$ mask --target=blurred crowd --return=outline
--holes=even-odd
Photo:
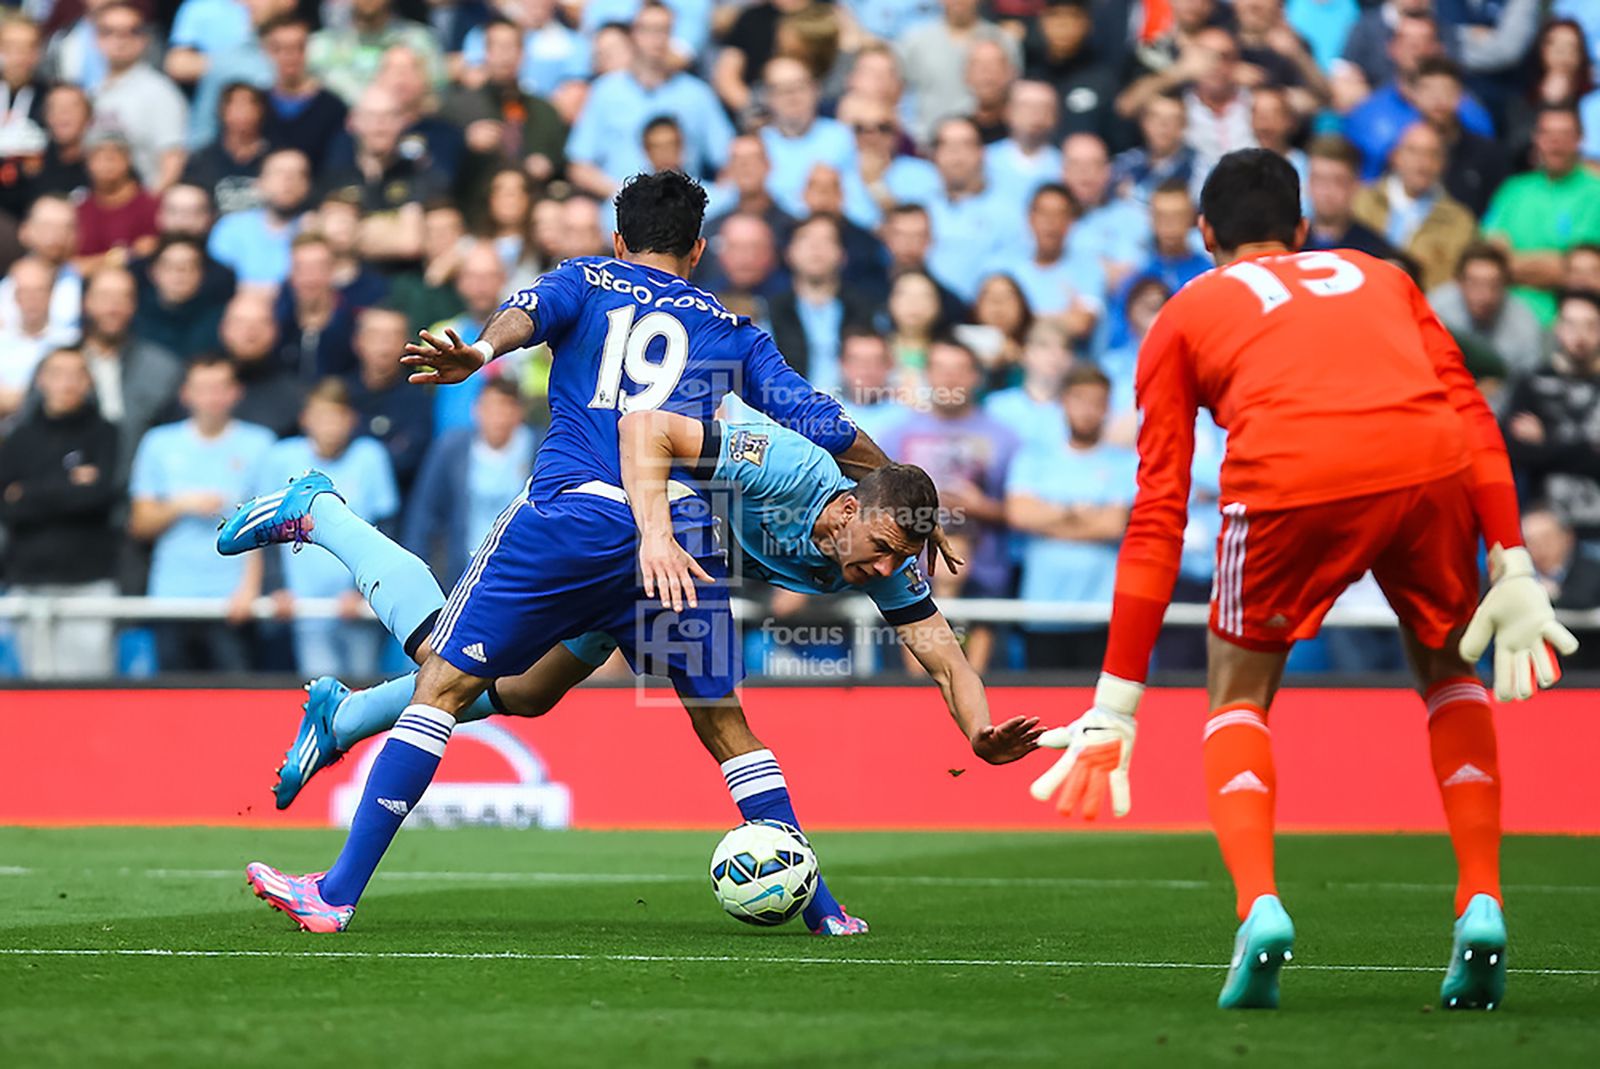
[[[1167,296],[1210,266],[1195,227],[1199,186],[1222,153],[1256,144],[1283,153],[1301,173],[1312,248],[1356,248],[1401,265],[1423,286],[1501,416],[1525,503],[1528,545],[1559,607],[1600,603],[1600,228],[1600,2],[1585,0],[403,0],[21,0],[0,22],[0,572],[10,592],[227,598],[230,619],[115,630],[104,620],[61,620],[46,643],[0,639],[0,670],[42,677],[128,671],[284,668],[367,677],[394,659],[340,566],[321,553],[217,557],[213,529],[237,502],[312,466],[330,473],[351,506],[433,563],[447,587],[527,473],[544,423],[548,351],[518,353],[464,384],[432,390],[407,384],[395,357],[418,328],[451,329],[470,342],[505,294],[570,256],[610,254],[611,195],[632,172],[677,168],[704,180],[711,198],[698,284],[769,329],[787,358],[894,455],[934,475],[968,568],[934,578],[938,595],[1108,604],[1118,543],[1135,489],[1133,372],[1138,345]],[[967,652],[981,668],[1096,667],[1103,625],[971,627]],[[1179,601],[1205,602],[1212,577],[1222,432],[1202,417]],[[1392,639],[1342,630],[1297,653],[1300,667],[1358,671],[1399,666]],[[757,671],[838,655],[767,631],[749,640]],[[1157,654],[1166,668],[1199,664],[1197,635],[1175,633]],[[338,598],[349,620],[294,619],[299,598]],[[264,593],[279,601],[281,625],[251,623],[248,606]],[[803,616],[804,598],[771,595],[771,619]]]

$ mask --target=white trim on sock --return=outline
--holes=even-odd
[[[442,757],[456,722],[450,714],[437,708],[421,704],[407,705],[389,735],[390,740],[403,742],[438,757]]]
[[[787,785],[781,768],[770,750],[764,749],[732,757],[720,766],[733,801],[737,804],[754,795],[777,789],[787,789]]]

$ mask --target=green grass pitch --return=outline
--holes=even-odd
[[[1212,1008],[1234,928],[1229,887],[1209,837],[1178,835],[827,833],[814,837],[834,891],[874,927],[863,939],[823,941],[798,926],[757,931],[720,914],[704,874],[715,833],[402,832],[347,934],[309,937],[249,895],[240,870],[257,856],[295,872],[328,864],[342,839],[338,833],[201,829],[1,830],[0,835],[0,1066],[30,1066],[795,1066],[1325,1066],[1594,1065],[1600,1037],[1600,840],[1513,838],[1505,847],[1511,975],[1506,1005],[1494,1014],[1447,1014],[1433,1006],[1448,946],[1452,865],[1447,842],[1437,837],[1285,837],[1279,851],[1282,890],[1300,933],[1280,1012],[1223,1013]]]

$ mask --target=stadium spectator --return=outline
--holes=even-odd
[[[25,17],[6,16],[0,23],[0,96],[4,108],[4,121],[0,123],[0,209],[14,216],[22,214],[32,193],[32,172],[36,170],[49,142],[45,129],[45,102],[50,86],[37,76],[42,56],[40,32],[37,26]]]
[[[948,339],[937,339],[927,349],[925,402],[888,433],[882,447],[891,458],[924,468],[939,490],[941,507],[950,511],[946,530],[968,564],[958,575],[943,571],[932,578],[936,596],[1006,597],[1012,593],[1010,561],[1004,538],[1005,508],[1003,499],[1006,473],[1017,444],[1011,430],[983,412],[978,403],[983,371],[976,355],[966,346]],[[980,672],[992,653],[993,631],[986,626],[969,629],[965,653]]]
[[[440,173],[428,167],[422,158],[411,159],[403,139],[407,118],[395,94],[380,84],[366,91],[350,114],[349,127],[354,140],[354,160],[346,167],[336,167],[330,159],[324,186],[331,191],[353,190],[362,212],[358,246],[364,258],[374,266],[390,271],[407,269],[421,258],[423,222],[422,203],[448,191],[448,182]]]
[[[491,178],[500,168],[513,164],[532,179],[543,183],[561,175],[565,167],[566,125],[549,101],[524,91],[518,80],[523,63],[523,32],[512,22],[496,18],[483,28],[482,80],[471,86],[459,85],[451,89],[438,115],[463,130],[468,154],[462,186],[464,201],[472,204],[486,192]]]
[[[1582,540],[1600,540],[1600,430],[1595,421],[1600,409],[1600,295],[1572,291],[1562,296],[1553,330],[1555,351],[1549,364],[1513,382],[1504,408],[1506,446],[1524,494],[1549,502],[1570,520]]]
[[[1429,290],[1450,281],[1462,254],[1476,235],[1477,223],[1470,211],[1447,193],[1441,184],[1445,161],[1445,148],[1438,132],[1427,123],[1419,121],[1406,128],[1394,146],[1388,175],[1358,191],[1350,207],[1355,220],[1383,235],[1386,241],[1412,258],[1420,268],[1422,288]]]
[[[882,441],[908,414],[908,410],[899,403],[894,378],[895,366],[892,352],[884,336],[872,328],[852,327],[845,330],[840,343],[841,403],[856,425],[876,441]]]
[[[1550,597],[1553,606],[1558,609],[1588,610],[1600,607],[1600,559],[1584,551],[1578,542],[1571,524],[1556,509],[1536,503],[1522,512],[1522,533],[1538,578]],[[1584,667],[1594,667],[1592,658]]]
[[[344,300],[357,307],[378,302],[388,294],[389,279],[362,259],[360,246],[363,220],[359,191],[346,187],[327,194],[313,214],[308,212],[302,221],[302,230],[316,231],[326,242],[333,256],[332,282]]]
[[[1027,219],[1031,239],[1025,253],[1017,249],[990,263],[990,271],[1002,271],[1017,281],[1034,315],[1060,317],[1074,339],[1082,340],[1090,336],[1103,310],[1103,295],[1107,289],[1104,270],[1100,263],[1085,252],[1074,252],[1071,239],[1077,223],[1077,205],[1065,187],[1052,183],[1041,187],[1031,198]]]
[[[199,242],[203,251],[216,217],[208,191],[196,186],[179,183],[168,188],[160,197],[156,217],[158,239],[185,238]],[[207,303],[223,306],[232,296],[238,284],[234,271],[204,251],[200,296]],[[150,287],[149,272],[150,259],[144,258],[133,262],[130,266],[139,284],[142,302]]]
[[[902,118],[909,106],[905,98],[905,84],[898,58],[889,42],[897,38],[866,42],[855,53],[846,84],[846,95],[885,105]],[[937,3],[929,17],[937,17]]]
[[[522,401],[514,384],[502,378],[488,382],[473,404],[473,425],[440,435],[428,449],[415,485],[407,498],[402,543],[432,564],[443,585],[453,586],[508,500],[513,499],[522,489],[530,471],[536,443],[533,431],[523,423]]]
[[[1566,255],[1565,260],[1563,289],[1578,290],[1600,293],[1600,244],[1588,243],[1574,246]]]
[[[1105,142],[1093,134],[1076,134],[1068,137],[1063,144],[1063,166],[1062,183],[1074,197],[1079,215],[1070,237],[1069,252],[1089,257],[1100,264],[1110,287],[1120,283],[1141,257],[1144,244],[1149,232],[1148,212],[1143,206],[1130,199],[1118,196],[1111,187],[1110,161]]]
[[[985,174],[990,184],[1008,190],[1008,195],[1018,201],[1027,200],[1039,186],[1059,179],[1062,161],[1055,139],[1058,122],[1058,105],[1055,90],[1045,81],[1019,81],[1013,85],[1006,105],[1004,138],[985,146]]]
[[[438,42],[430,28],[393,14],[391,0],[351,0],[349,25],[343,26],[325,26],[310,37],[307,54],[307,67],[311,76],[353,108],[376,81],[385,53],[394,46],[403,46],[418,55],[425,65],[428,83],[436,87],[444,83],[444,70]]]
[[[1163,95],[1176,95],[1217,63],[1215,54],[1200,44],[1199,35],[1207,28],[1221,23],[1215,0],[1176,0],[1169,3],[1171,19],[1166,28],[1132,50],[1123,74],[1124,87],[1118,94],[1114,103],[1117,114],[1127,120],[1136,119],[1150,99]]]
[[[18,230],[18,237],[24,253],[38,258],[51,266],[55,271],[49,306],[49,317],[52,327],[63,334],[74,332],[78,326],[82,296],[82,279],[74,265],[77,249],[77,213],[69,200],[49,193],[35,199]],[[0,280],[0,328],[13,329],[19,318],[13,283],[8,279]]]
[[[501,260],[490,245],[478,243],[464,253],[455,277],[455,287],[463,306],[460,314],[431,326],[431,332],[442,337],[446,331],[454,331],[459,337],[477,339],[490,315],[498,308],[502,298],[506,276]],[[464,382],[438,387],[433,396],[434,428],[440,433],[470,425],[473,400],[489,376],[475,375]],[[501,374],[513,374],[514,361],[504,360],[496,366]]]
[[[632,20],[633,58],[628,68],[602,75],[590,85],[589,95],[567,141],[568,175],[576,186],[596,197],[611,198],[625,177],[648,169],[642,146],[642,130],[649,120],[664,113],[676,119],[685,137],[687,172],[697,177],[711,174],[724,163],[734,131],[710,87],[692,75],[675,69],[670,46],[673,12],[655,0],[646,0]]]
[[[927,258],[932,245],[932,229],[928,211],[918,203],[896,205],[887,213],[881,230],[885,249],[888,256],[888,273],[891,281],[907,270],[927,274]],[[956,322],[965,317],[965,304],[953,293],[935,281],[939,299],[941,319],[947,322]]]
[[[1301,180],[1303,204],[1310,198],[1305,188],[1308,174],[1308,162],[1305,151],[1293,144],[1302,123],[1290,106],[1288,93],[1280,86],[1264,85],[1251,90],[1251,132],[1257,146],[1271,150],[1286,158],[1294,167]],[[1190,185],[1191,192],[1198,198],[1199,188],[1203,183],[1204,175],[1196,175]]]
[[[1133,445],[1138,430],[1139,418],[1135,405],[1135,374],[1138,352],[1159,311],[1174,291],[1156,276],[1141,276],[1133,279],[1119,300],[1118,317],[1124,328],[1119,338],[1100,353],[1095,362],[1111,381],[1110,413],[1106,439],[1113,444]]]
[[[6,276],[10,298],[15,302],[16,317],[0,327],[0,430],[21,407],[37,366],[46,354],[73,341],[77,333],[64,330],[51,322],[50,307],[58,269],[40,257],[29,255],[15,260]]]
[[[1515,295],[1528,303],[1546,325],[1555,315],[1554,289],[1562,282],[1563,254],[1577,244],[1600,242],[1600,176],[1584,166],[1579,155],[1581,125],[1577,112],[1570,108],[1548,107],[1541,110],[1534,131],[1534,145],[1539,169],[1508,178],[1498,190],[1483,221],[1484,236],[1505,246],[1510,252]]]
[[[428,173],[440,189],[454,190],[467,153],[462,128],[436,115],[438,99],[429,80],[425,58],[408,46],[398,44],[390,47],[383,53],[373,87],[386,92],[398,115],[400,154],[417,169]],[[358,149],[348,129],[346,133],[336,136],[329,147],[326,165],[330,174],[346,173],[352,166]]]
[[[1418,84],[1425,60],[1442,54],[1436,24],[1430,16],[1423,15],[1404,15],[1398,22],[1389,47],[1395,70],[1393,79],[1381,85],[1345,117],[1342,133],[1358,148],[1363,158],[1362,179],[1370,181],[1381,173],[1400,134],[1421,117],[1416,98]],[[1457,108],[1457,117],[1463,128],[1482,136],[1493,136],[1493,120],[1483,105],[1470,95],[1463,94]]]
[[[264,90],[274,88],[274,68],[263,45],[267,28],[292,15],[296,0],[244,0],[244,8],[248,15],[247,33],[227,47],[216,50],[206,57],[205,69],[194,88],[186,135],[189,148],[195,151],[213,142],[217,135],[222,90],[231,84],[248,84]]]
[[[940,174],[942,190],[925,204],[931,226],[933,242],[928,254],[928,268],[937,279],[963,300],[970,301],[975,295],[985,265],[994,261],[1016,245],[1019,228],[1016,208],[1001,190],[987,184],[984,169],[983,145],[978,128],[971,119],[949,118],[938,123],[932,159]]]
[[[1179,180],[1174,180],[1155,190],[1150,200],[1151,233],[1148,254],[1135,268],[1133,279],[1151,277],[1159,279],[1169,292],[1175,292],[1194,278],[1214,267],[1211,257],[1197,249],[1196,233],[1197,209],[1188,186]],[[1117,304],[1128,288],[1126,284],[1117,291]]]
[[[1182,91],[1182,100],[1186,109],[1185,142],[1195,153],[1195,169],[1206,175],[1226,152],[1255,145],[1251,124],[1251,94],[1242,84],[1240,46],[1227,30],[1208,27],[1194,36],[1193,47],[1209,57],[1204,68]]]
[[[259,184],[262,206],[222,217],[212,227],[207,247],[211,256],[234,271],[240,286],[258,287],[273,292],[286,278],[290,264],[290,245],[300,228],[303,211],[310,188],[309,164],[304,154],[294,149],[280,149],[269,153],[263,161]]]
[[[1006,476],[1005,520],[1024,537],[1019,595],[1024,602],[1062,601],[1110,606],[1118,543],[1125,529],[1135,489],[1136,456],[1129,448],[1104,444],[1111,383],[1099,369],[1085,363],[1068,370],[1060,399],[1068,435],[1063,443],[1036,446],[1018,453]],[[1095,668],[1103,658],[1108,630],[1105,625],[1030,625],[1023,630],[1028,666],[1033,669]]]
[[[1507,174],[1507,152],[1501,144],[1466,129],[1459,119],[1465,88],[1461,71],[1454,62],[1444,57],[1431,57],[1420,62],[1412,93],[1412,99],[1422,119],[1439,133],[1446,146],[1447,157],[1443,182],[1447,192],[1467,207],[1475,217],[1481,217],[1487,209],[1491,197]]]
[[[997,41],[977,40],[969,46],[964,73],[965,82],[973,100],[967,114],[977,125],[985,145],[995,144],[1006,136],[1006,115],[1011,89],[1019,73],[1006,46]]]
[[[88,364],[101,414],[119,428],[117,483],[123,484],[136,447],[149,428],[169,415],[183,379],[183,367],[173,354],[133,334],[131,327],[137,308],[135,280],[126,269],[105,265],[86,277],[83,292],[81,350]]]
[[[1091,19],[1094,0],[1045,0],[1036,18],[1030,20],[1022,40],[1024,77],[1050,86],[1060,102],[1060,134],[1085,132],[1120,141],[1120,125],[1111,106],[1121,85],[1117,68],[1121,59],[1095,41]]]
[[[47,76],[57,81],[79,86],[92,93],[106,76],[106,62],[95,32],[94,15],[113,0],[84,0],[81,4],[54,5],[49,17],[41,24],[47,35],[45,66]]]
[[[1151,195],[1158,187],[1175,180],[1189,184],[1197,178],[1194,151],[1185,143],[1186,109],[1181,101],[1171,95],[1157,95],[1149,98],[1139,113],[1140,145],[1120,152],[1112,161],[1112,185],[1117,197],[1147,204]]]
[[[311,383],[327,376],[347,374],[354,369],[355,359],[352,344],[356,314],[356,306],[337,289],[334,276],[335,258],[330,242],[320,232],[308,231],[296,235],[291,244],[288,279],[277,295],[274,315],[277,325],[279,358],[302,380]]]
[[[517,75],[522,89],[532,97],[550,99],[565,84],[581,81],[588,76],[590,67],[589,41],[556,18],[556,0],[522,0],[517,3],[495,3],[490,5],[494,14],[487,23],[472,28],[464,36],[460,53],[461,67],[457,82],[470,88],[487,79],[489,29],[500,17],[508,20],[522,33],[519,50],[520,64]]]
[[[357,434],[360,422],[343,381],[323,378],[308,394],[300,419],[302,435],[277,441],[265,454],[256,471],[254,493],[267,493],[282,487],[291,479],[313,469],[331,476],[341,498],[355,515],[372,524],[381,524],[398,515],[400,501],[388,455],[377,441]],[[348,569],[333,554],[284,544],[278,557],[283,577],[283,590],[276,595],[280,614],[290,616],[297,599],[334,598],[339,602],[339,618],[295,618],[292,627],[297,671],[308,678],[326,675],[372,678],[378,674],[383,635],[380,624],[366,619],[365,604]]]
[[[980,17],[978,0],[942,0],[942,17],[918,24],[895,42],[903,76],[913,106],[912,131],[919,143],[933,143],[941,121],[950,116],[969,114],[976,103],[965,79],[968,56],[974,42],[989,41],[1003,48],[1014,68],[1021,55],[1017,42],[1000,27]]]
[[[1064,441],[1065,427],[1062,419],[1061,394],[1064,379],[1073,362],[1070,336],[1060,322],[1042,318],[1031,325],[1024,341],[1020,364],[1022,378],[1019,384],[990,393],[984,400],[984,411],[997,422],[1011,429],[1018,439],[1020,451],[1041,445],[1047,448],[1059,446]]]
[[[275,438],[293,433],[305,395],[304,384],[278,355],[278,331],[273,312],[273,298],[260,290],[242,289],[226,306],[219,330],[220,352],[231,362],[240,396],[235,405],[239,419],[267,428]]]
[[[40,360],[35,377],[38,404],[0,443],[0,522],[7,536],[0,554],[0,570],[14,595],[109,597],[117,592],[114,576],[121,540],[111,518],[122,494],[116,481],[118,431],[100,416],[83,354],[71,349],[56,349]],[[56,619],[42,637],[31,627],[22,628],[23,673],[33,679],[105,678],[113,671],[113,628],[110,619]]]
[[[257,186],[262,164],[270,146],[264,134],[268,106],[266,93],[257,87],[243,83],[233,83],[223,89],[220,99],[220,134],[213,143],[189,156],[180,181],[211,191],[219,214],[256,208],[261,201]]]
[[[1365,7],[1356,23],[1350,28],[1336,70],[1353,77],[1362,94],[1394,80],[1397,74],[1395,38],[1401,34],[1401,26],[1407,19],[1432,20],[1433,0],[1381,0],[1378,4]],[[1414,52],[1417,45],[1404,40],[1399,47],[1403,54]],[[1437,44],[1437,33],[1430,31],[1429,36]],[[1410,33],[1420,35],[1420,29],[1412,26]]]
[[[1015,279],[1003,272],[986,276],[980,286],[966,323],[954,327],[953,334],[974,351],[984,368],[986,385],[998,387],[1014,381],[1018,375],[1023,341],[1035,318],[1025,295]]]
[[[764,219],[773,233],[786,238],[795,221],[773,198],[768,185],[772,167],[763,141],[759,134],[742,134],[730,141],[728,159],[716,184],[707,187],[708,198],[707,221],[704,231],[707,241],[714,241],[724,220],[734,214],[753,214]]]
[[[125,263],[130,257],[146,255],[154,248],[157,233],[156,218],[158,202],[140,183],[133,168],[129,144],[120,132],[111,127],[91,133],[86,142],[90,186],[88,195],[77,206],[77,266],[81,273],[88,274],[103,262],[118,265]]]
[[[1509,257],[1500,247],[1481,242],[1470,246],[1461,255],[1453,279],[1429,293],[1429,301],[1439,318],[1465,348],[1470,344],[1488,349],[1506,371],[1516,374],[1532,373],[1542,362],[1544,355],[1543,333],[1534,313],[1523,302],[1509,299],[1511,278]]]
[[[766,185],[779,207],[794,217],[805,215],[804,188],[813,168],[822,163],[843,174],[855,166],[855,149],[851,132],[839,121],[818,115],[819,87],[803,63],[793,57],[779,56],[769,61],[764,71],[763,88],[771,121],[760,129],[760,136],[772,169]]]
[[[271,108],[267,122],[267,137],[274,147],[298,149],[306,155],[315,173],[321,175],[331,144],[346,127],[348,110],[344,101],[311,75],[308,60],[310,28],[304,21],[292,16],[275,16],[260,27],[261,50],[269,64],[270,99]],[[253,0],[256,5],[278,3],[284,0]]]
[[[362,309],[357,313],[354,343],[356,371],[345,379],[352,403],[361,418],[362,430],[386,447],[397,483],[404,493],[411,485],[434,437],[433,396],[429,390],[407,383],[404,366],[395,358],[411,335],[406,311],[396,306],[381,304]]]
[[[94,93],[95,123],[119,131],[129,144],[134,168],[141,183],[158,194],[178,179],[186,161],[187,100],[171,80],[143,59],[149,41],[146,18],[137,6],[126,0],[115,0],[99,9],[95,17],[96,36],[107,63],[106,77]]]
[[[216,348],[223,306],[203,292],[205,250],[198,241],[185,235],[161,238],[147,268],[149,285],[141,290],[132,331],[137,337],[160,346],[184,362]]]
[[[1360,189],[1360,152],[1346,140],[1338,135],[1325,135],[1313,141],[1308,152],[1308,186],[1310,202],[1310,228],[1304,247],[1309,250],[1341,248],[1352,248],[1383,259],[1392,259],[1397,253],[1380,234],[1356,220],[1354,214],[1354,200]]]
[[[754,106],[757,80],[778,52],[777,42],[780,25],[785,16],[797,13],[808,6],[810,0],[763,0],[744,7],[733,19],[722,41],[724,46],[718,53],[711,71],[711,83],[727,109],[737,115],[750,111]]]
[[[840,102],[839,119],[849,124],[854,135],[855,171],[845,171],[846,210],[850,219],[860,226],[875,227],[899,204],[921,204],[937,196],[941,184],[938,171],[928,160],[898,151],[904,135],[892,104],[861,94],[851,94]],[[990,174],[1000,181],[997,170],[986,149],[986,165]]]
[[[834,220],[838,227],[845,256],[844,284],[864,301],[879,308],[887,294],[888,281],[886,271],[888,255],[881,241],[869,230],[853,222],[845,212],[845,195],[842,175],[832,167],[821,163],[815,165],[807,179],[803,195],[803,204],[808,216],[825,215]]]
[[[839,221],[828,215],[813,215],[796,226],[786,255],[792,281],[792,291],[776,293],[767,302],[767,317],[775,343],[791,365],[820,391],[837,392],[843,384],[840,368],[840,346],[845,329],[869,325],[874,309],[859,294],[843,286],[844,252]]]
[[[178,6],[171,24],[163,66],[165,74],[186,90],[192,90],[207,70],[212,55],[234,49],[249,40],[253,32],[247,5],[232,0],[183,0]]]
[[[1310,116],[1329,100],[1331,94],[1327,81],[1308,43],[1302,39],[1287,19],[1283,0],[1234,0],[1233,7],[1237,25],[1236,35],[1241,61],[1261,73],[1246,75],[1257,83],[1282,88],[1292,113],[1296,117]]]
[[[932,276],[914,268],[898,272],[891,286],[887,307],[889,322],[889,337],[894,363],[906,384],[921,383],[926,368],[929,350],[935,338],[948,322],[944,316],[940,288]]]
[[[28,196],[75,196],[87,189],[89,182],[84,143],[91,126],[93,112],[88,96],[80,87],[73,85],[57,85],[49,89],[45,99],[44,122],[49,138],[39,170],[31,176],[28,186]]]
[[[419,269],[404,272],[391,277],[390,303],[408,312],[412,332],[458,314],[462,307],[453,283],[461,258],[472,243],[461,210],[450,200],[436,200],[426,205],[424,213],[423,242],[424,259]]]
[[[725,218],[719,228],[711,254],[703,259],[698,284],[718,296],[728,307],[744,309],[744,313],[764,318],[767,300],[787,291],[789,284],[787,274],[781,270],[776,241],[771,226],[759,215],[740,212]]]
[[[259,555],[224,557],[215,552],[215,528],[234,504],[255,492],[258,466],[276,438],[270,430],[233,417],[242,393],[231,364],[221,359],[200,359],[184,373],[181,399],[189,418],[152,429],[140,442],[132,464],[130,532],[135,539],[154,544],[146,592],[156,598],[197,597],[229,599],[227,626],[212,620],[161,623],[156,634],[162,671],[246,671],[252,663],[249,624],[253,599],[259,592]],[[101,274],[89,281],[92,302]]]

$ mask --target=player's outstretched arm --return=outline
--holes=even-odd
[[[1041,731],[1038,717],[1015,717],[999,725],[992,724],[983,683],[966,658],[957,637],[944,616],[936,611],[931,615],[915,622],[898,625],[895,630],[901,641],[938,685],[951,715],[968,739],[975,754],[990,764],[1003,764],[1017,760],[1034,750]]]
[[[668,493],[668,479],[675,460],[692,461],[699,457],[705,441],[704,427],[699,421],[674,413],[652,410],[629,413],[619,419],[621,477],[640,535],[639,557],[644,594],[659,597],[663,605],[677,611],[697,605],[694,580],[713,581],[699,563],[675,540]]]
[[[449,384],[462,382],[498,356],[525,346],[533,334],[534,324],[528,313],[518,308],[502,308],[490,316],[477,342],[467,345],[454,330],[447,329],[443,338],[427,330],[419,332],[420,342],[407,343],[401,363],[412,369],[407,381],[419,384]]]

